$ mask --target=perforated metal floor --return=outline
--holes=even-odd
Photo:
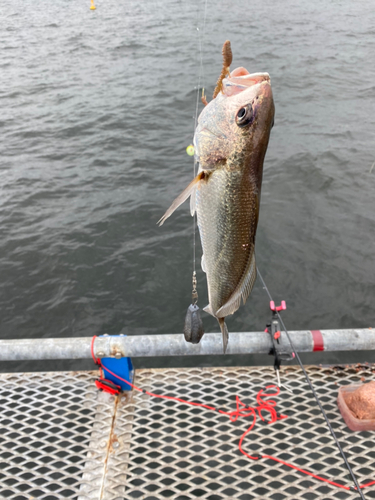
[[[37,499],[55,500],[64,498],[84,500],[102,499],[187,500],[198,498],[210,500],[235,499],[246,500],[263,498],[276,500],[359,499],[358,493],[341,489],[319,481],[268,459],[250,460],[239,452],[238,442],[252,420],[240,419],[234,423],[226,416],[212,411],[171,401],[157,399],[137,392],[116,398],[98,392],[94,384],[96,372],[9,374],[0,376],[0,498],[16,500]],[[282,381],[293,390],[293,395],[284,390],[276,398],[278,411],[289,416],[269,426],[258,419],[254,428],[244,439],[243,446],[245,452],[271,455],[329,479],[350,486],[351,481],[300,370],[296,366],[282,369]],[[137,370],[136,385],[147,390],[204,403],[230,411],[236,408],[236,394],[249,406],[256,406],[257,392],[275,380],[273,368],[252,367],[248,368],[226,368]],[[354,433],[347,429],[338,410],[336,402],[339,385],[375,379],[375,366],[329,368],[309,367],[308,372],[361,485],[375,479],[375,432]],[[375,498],[375,485],[364,490],[365,499]]]

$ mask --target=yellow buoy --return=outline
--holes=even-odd
[[[94,4],[94,0],[91,0],[91,3],[90,10],[95,10],[96,8],[96,6]]]
[[[186,149],[186,153],[190,156],[193,156],[194,154],[194,147],[191,143]]]

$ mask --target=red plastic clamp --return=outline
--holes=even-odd
[[[286,303],[283,299],[283,301],[281,301],[281,305],[276,307],[274,301],[270,301],[270,307],[271,311],[278,311],[278,312],[282,310],[286,310]]]
[[[97,379],[95,382],[97,388],[102,391],[107,392],[113,395],[118,395],[121,391],[121,387],[115,384],[110,381],[103,379]]]

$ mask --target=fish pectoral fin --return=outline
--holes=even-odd
[[[242,278],[234,291],[228,300],[216,313],[216,317],[220,318],[224,318],[229,315],[233,314],[241,305],[241,298],[244,304],[245,303],[254,285],[257,276],[256,269],[255,254],[253,250],[247,266]]]
[[[190,200],[190,212],[192,217],[193,217],[196,211],[196,194],[197,186],[195,186],[191,193]],[[200,164],[198,170],[198,175],[202,173],[204,171],[203,170]],[[208,177],[209,173],[206,169],[204,177],[205,179]],[[203,177],[204,176],[200,177],[203,178]]]
[[[201,171],[177,198],[176,198],[160,220],[156,223],[160,226],[164,223],[166,219],[170,217],[175,210],[185,201],[186,201],[195,189],[197,185],[202,179],[206,177],[206,173],[203,171]]]

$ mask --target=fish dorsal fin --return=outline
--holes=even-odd
[[[256,271],[255,252],[253,251],[252,253],[245,271],[238,285],[226,303],[217,311],[215,316],[219,318],[224,318],[229,315],[234,313],[241,305],[241,298],[244,304],[245,303],[254,285],[256,278]]]
[[[202,170],[175,200],[174,200],[172,204],[168,209],[163,216],[158,222],[159,226],[160,226],[164,223],[166,219],[170,217],[177,208],[185,201],[186,201],[195,189],[200,181],[206,177],[206,173]]]
[[[201,267],[203,272],[206,273],[206,268],[204,255],[203,253],[201,260]]]

